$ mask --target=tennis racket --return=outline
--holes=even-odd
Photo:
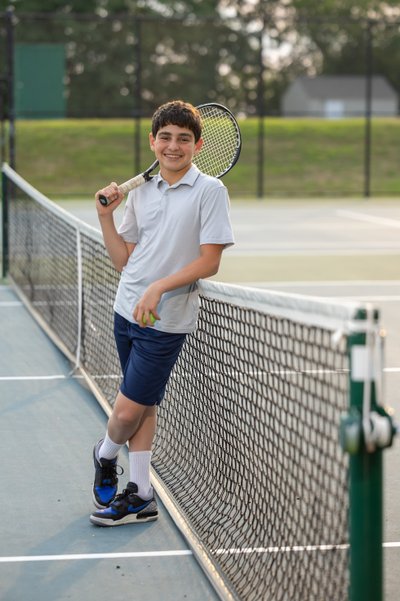
[[[219,178],[223,177],[236,163],[240,155],[241,147],[241,134],[237,121],[231,112],[222,105],[214,103],[208,103],[197,106],[201,117],[203,145],[199,153],[193,159],[193,163],[204,173]],[[125,194],[149,181],[154,176],[150,175],[160,163],[156,160],[142,173],[118,186],[120,191]],[[99,200],[102,205],[107,206],[111,202],[104,196],[100,196]]]

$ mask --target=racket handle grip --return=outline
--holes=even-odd
[[[134,189],[142,185],[147,181],[145,177],[141,174],[130,179],[118,186],[120,192],[125,194]],[[103,195],[99,195],[99,201],[103,206],[107,206],[112,203]]]

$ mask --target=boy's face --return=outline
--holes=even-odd
[[[202,146],[203,142],[201,138],[196,144],[194,134],[190,129],[171,124],[159,129],[155,137],[150,133],[149,137],[150,141],[150,146],[159,162],[161,175],[170,183],[174,183],[180,179],[191,167],[193,157],[199,152]]]

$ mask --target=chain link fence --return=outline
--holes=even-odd
[[[244,141],[237,195],[245,196],[380,195],[400,195],[400,180],[393,165],[400,157],[398,106],[400,87],[400,22],[393,20],[304,18],[287,14],[281,18],[248,20],[207,18],[169,19],[129,14],[107,15],[28,14],[9,11],[0,15],[0,76],[2,139],[2,157],[15,164],[15,121],[22,119],[81,118],[123,118],[133,121],[132,168],[138,172],[144,167],[141,148],[142,120],[149,117],[158,105],[172,98],[183,98],[195,104],[215,101],[227,105],[243,122]],[[337,175],[343,169],[346,175],[339,185]]]

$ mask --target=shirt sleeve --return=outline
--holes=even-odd
[[[222,183],[207,190],[202,200],[201,211],[200,245],[205,244],[221,244],[228,247],[234,244],[234,236],[229,215],[230,203],[228,193],[226,188]]]
[[[125,242],[132,243],[138,243],[138,227],[136,215],[134,205],[134,193],[130,192],[127,199],[124,210],[123,218],[121,223],[117,230]]]

